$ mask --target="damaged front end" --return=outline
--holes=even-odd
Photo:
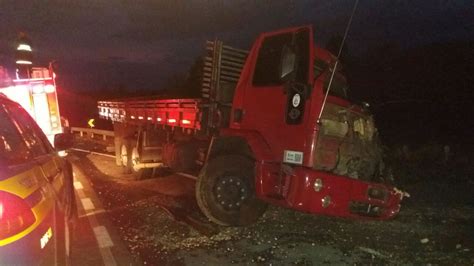
[[[319,170],[366,181],[377,182],[389,182],[393,181],[391,176],[386,173],[383,161],[383,155],[381,146],[372,116],[365,110],[356,105],[346,106],[340,104],[328,103],[323,113],[317,134],[316,147],[313,152],[314,156],[313,167],[315,170]]]
[[[265,201],[282,206],[305,212],[334,216],[353,218],[377,219],[381,220],[393,218],[400,211],[400,203],[404,194],[394,187],[384,184],[364,181],[304,167],[300,166],[294,167],[285,167],[286,171],[280,171],[280,175],[278,176],[279,165],[271,163],[263,163],[257,166],[257,171],[259,179],[256,185],[256,189]]]
[[[368,111],[358,106],[341,103],[336,103],[329,101],[314,135],[315,137],[312,152],[312,168],[307,165],[295,165],[263,162],[257,166],[258,179],[256,185],[259,194],[265,201],[305,212],[352,218],[375,219],[388,219],[394,217],[400,210],[400,202],[406,194],[393,186],[393,178],[385,168],[381,146],[372,117]]]

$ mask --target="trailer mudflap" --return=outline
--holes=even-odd
[[[298,166],[299,167],[291,167],[291,171],[279,171],[276,163],[267,163],[263,162],[257,164],[256,171],[256,187],[257,195],[264,201],[300,211],[331,216],[366,219],[376,219],[381,220],[393,218],[399,212],[402,196],[396,188],[383,184],[373,183]]]

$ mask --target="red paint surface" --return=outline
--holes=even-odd
[[[262,163],[257,166],[256,173],[256,188],[257,194],[261,199],[270,203],[297,210],[311,213],[351,218],[384,219],[388,219],[394,216],[399,212],[401,199],[400,195],[396,193],[393,187],[382,184],[372,183],[302,167],[297,167],[293,168],[293,173],[289,175],[282,173],[278,164]],[[384,209],[379,216],[374,217],[370,217],[353,213],[349,210],[349,204],[353,201],[370,204]],[[373,199],[368,196],[368,188],[374,187],[386,191],[388,197],[384,200]],[[316,179],[321,179],[323,184],[322,189],[318,192],[314,190],[313,186]],[[326,196],[331,196],[331,203],[325,209],[322,205],[322,199]]]

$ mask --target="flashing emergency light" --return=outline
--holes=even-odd
[[[35,94],[39,94],[44,92],[44,86],[41,84],[37,84],[32,87],[32,92]]]
[[[56,89],[55,89],[54,85],[50,84],[45,85],[41,84],[37,84],[32,86],[32,91],[34,94],[47,93],[54,93]]]
[[[32,63],[31,61],[23,60],[18,60],[17,59],[16,64],[25,65],[31,65]]]
[[[30,45],[26,44],[19,44],[19,47],[18,45],[17,50],[26,51],[27,51],[31,52],[32,50]]]
[[[48,84],[44,86],[44,91],[47,93],[51,93],[55,92],[55,86],[51,84]]]

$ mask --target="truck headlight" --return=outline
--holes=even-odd
[[[331,198],[328,194],[328,196],[326,196],[323,198],[322,198],[321,202],[322,200],[322,206],[323,208],[327,208],[330,204],[331,202]]]
[[[323,183],[321,179],[317,178],[314,183],[313,186],[314,191],[319,192],[320,192],[323,187]]]

